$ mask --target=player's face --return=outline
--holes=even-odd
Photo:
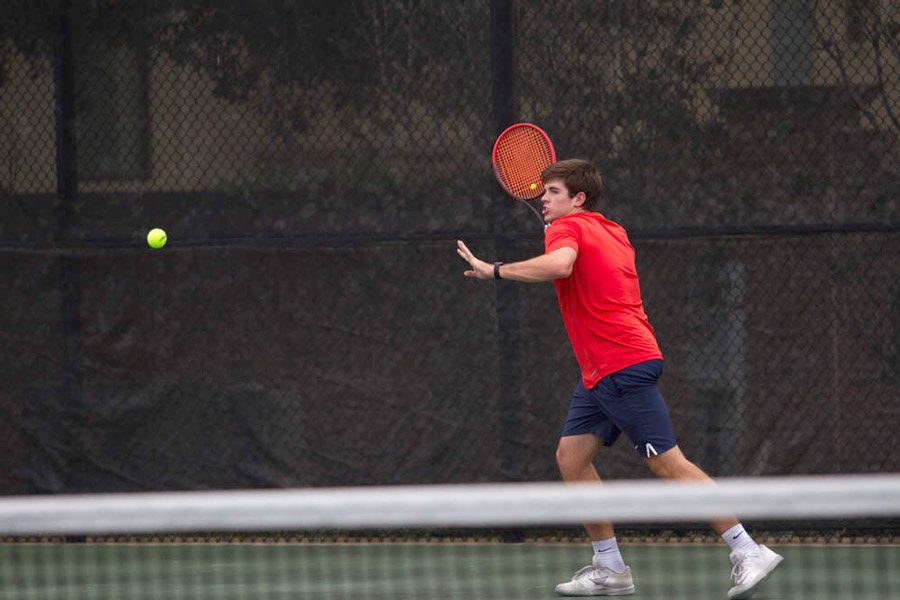
[[[571,196],[569,191],[562,180],[556,179],[552,179],[544,183],[545,192],[541,198],[543,209],[543,215],[546,222],[550,223],[558,218],[581,211],[584,200],[584,194],[580,192],[574,196]]]

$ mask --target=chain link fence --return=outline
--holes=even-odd
[[[0,321],[3,384],[0,388],[0,489],[6,493],[556,479],[554,448],[578,374],[550,285],[468,282],[452,247],[459,237],[485,258],[510,261],[542,252],[542,234],[529,211],[506,198],[493,180],[488,156],[495,135],[512,121],[533,121],[548,130],[561,156],[592,159],[604,173],[601,212],[627,227],[637,251],[646,308],[667,357],[663,387],[684,452],[716,476],[897,471],[900,451],[894,441],[900,394],[900,236],[900,152],[900,10],[882,0],[528,2],[509,0],[330,2],[43,1],[5,3],[0,12],[0,257],[5,285]],[[601,475],[645,477],[640,458],[623,442],[598,460]],[[142,239],[150,227],[166,228],[170,245],[152,252]]]

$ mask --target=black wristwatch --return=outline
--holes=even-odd
[[[499,262],[494,262],[494,278],[497,279],[501,279],[500,270],[500,266],[504,263],[497,261]]]

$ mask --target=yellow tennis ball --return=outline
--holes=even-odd
[[[529,185],[531,190],[536,190],[538,186],[537,185],[536,183],[533,183]]]
[[[155,228],[149,231],[147,235],[147,242],[150,247],[156,249],[162,248],[167,243],[167,234],[163,229]]]

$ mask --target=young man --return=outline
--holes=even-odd
[[[545,188],[542,200],[544,219],[550,224],[545,233],[545,254],[520,262],[491,264],[477,259],[462,241],[457,242],[457,252],[471,267],[463,275],[479,279],[505,279],[523,282],[554,281],[563,318],[581,373],[555,455],[564,481],[601,481],[592,463],[601,446],[612,445],[623,431],[654,474],[667,479],[712,481],[706,473],[686,459],[677,445],[668,410],[656,383],[662,372],[662,357],[652,328],[643,309],[633,249],[623,228],[593,210],[600,197],[601,179],[596,169],[586,160],[564,160],[549,166],[541,175]],[[595,550],[592,564],[578,571],[570,581],[555,587],[558,594],[574,596],[634,594],[631,571],[622,560],[611,522],[584,524]],[[728,591],[728,598],[749,598],[783,558],[763,545],[757,545],[736,519],[723,519],[710,524],[731,549],[733,587]]]

